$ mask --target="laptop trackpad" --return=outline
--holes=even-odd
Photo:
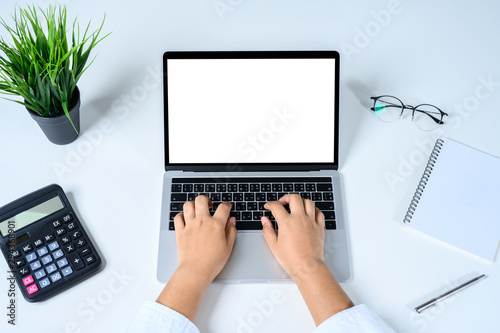
[[[242,232],[240,231],[236,238],[232,253],[224,268],[219,274],[214,282],[266,282],[262,280],[276,280],[291,279],[274,257],[265,240],[261,232]]]

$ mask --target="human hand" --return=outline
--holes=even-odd
[[[186,202],[183,207],[183,212],[176,215],[174,219],[178,251],[179,261],[178,269],[203,279],[210,284],[224,266],[228,259],[232,250],[235,240],[237,232],[235,225],[236,221],[234,217],[228,218],[231,207],[230,203],[224,202],[219,205],[213,216],[209,212],[212,203],[208,197],[203,195],[196,197],[195,202],[191,201]]]
[[[303,199],[297,194],[288,194],[276,201],[266,203],[264,207],[270,209],[279,227],[279,234],[276,233],[268,217],[262,217],[263,229],[263,234],[272,252],[283,267],[296,283],[312,315],[317,326],[335,314],[353,306],[350,300],[325,264],[323,253],[325,232],[325,222],[323,213],[317,208],[311,200]],[[289,203],[290,213],[282,206]]]
[[[323,213],[314,205],[313,201],[307,199],[303,199],[297,194],[286,194],[277,201],[267,202],[264,207],[270,210],[275,218],[279,228],[279,234],[276,233],[270,220],[266,217],[262,217],[261,221],[263,225],[263,235],[272,252],[278,261],[287,272],[294,280],[299,275],[309,274],[319,265],[324,265],[324,258],[323,254],[325,221]],[[289,203],[290,213],[283,207]]]

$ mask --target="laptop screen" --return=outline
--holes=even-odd
[[[273,57],[266,58],[266,52],[228,52],[223,59],[215,55],[224,52],[209,53],[211,57],[194,57],[200,53],[188,52],[192,57],[166,57],[165,107],[166,111],[166,152],[167,164],[187,165],[192,164],[337,164],[336,158],[338,122],[337,101],[338,96],[337,57],[328,57],[320,51],[323,57],[304,57],[308,52],[285,52],[273,52]],[[230,58],[230,54],[244,55]]]

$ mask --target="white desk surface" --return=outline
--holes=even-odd
[[[35,123],[20,105],[0,100],[0,205],[53,182],[63,186],[95,241],[105,261],[104,271],[46,302],[31,304],[18,295],[15,328],[7,324],[6,313],[7,297],[6,262],[0,262],[0,332],[118,332],[123,330],[144,299],[154,300],[163,287],[155,278],[163,167],[162,88],[159,76],[163,51],[173,50],[337,49],[341,52],[340,170],[343,175],[353,272],[353,279],[343,286],[355,303],[366,303],[398,332],[499,332],[498,311],[500,305],[499,262],[487,262],[429,239],[403,227],[401,223],[431,149],[429,142],[442,134],[494,155],[500,156],[500,112],[499,22],[500,3],[461,1],[359,1],[355,3],[335,1],[267,1],[219,0],[197,1],[79,1],[61,0],[68,8],[71,20],[77,13],[83,25],[92,17],[95,27],[106,11],[107,19],[103,31],[114,33],[97,47],[98,57],[79,83],[82,99],[82,134],[78,140],[68,146],[57,146],[48,142]],[[244,284],[240,285],[213,285],[207,291],[195,321],[202,332],[237,332],[243,322],[252,326],[239,332],[311,332],[314,324],[295,285]],[[450,120],[441,133],[420,131],[408,119],[395,123],[382,123],[367,111],[369,96],[393,94],[409,104],[433,103],[451,114]],[[420,303],[480,272],[489,278],[418,316],[411,310]],[[259,309],[258,304],[269,299],[276,289],[287,299],[268,313]],[[0,15],[9,22],[16,0],[1,2]],[[37,0],[34,4],[46,7],[49,0]]]

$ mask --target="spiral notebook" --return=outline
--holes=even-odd
[[[428,235],[488,260],[493,261],[496,254],[500,239],[500,159],[464,145],[447,138],[437,140],[404,220],[404,224]]]

